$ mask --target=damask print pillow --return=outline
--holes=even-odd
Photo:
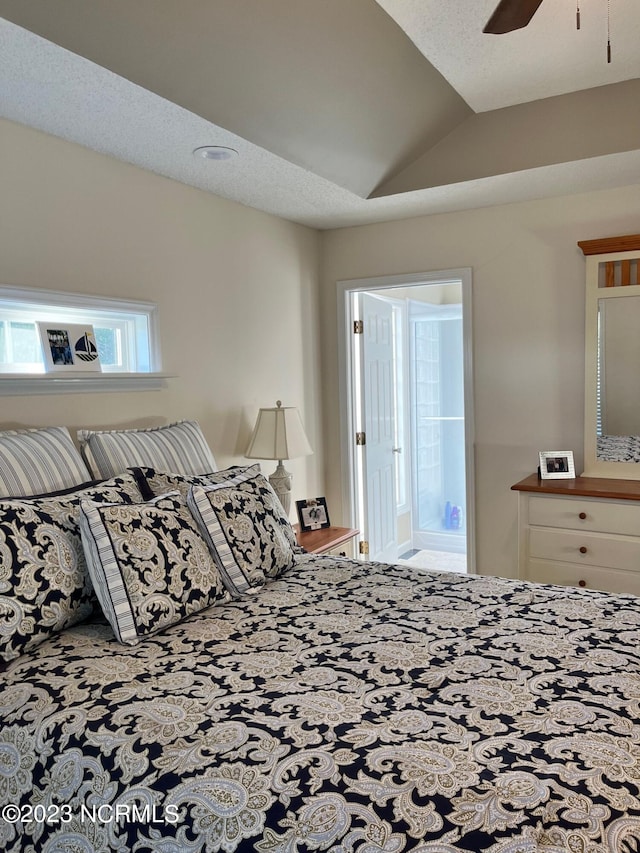
[[[233,466],[222,470],[200,475],[187,475],[160,470],[149,467],[137,467],[133,470],[138,480],[141,490],[148,490],[149,496],[159,496],[171,491],[178,490],[186,500],[189,491],[192,485],[208,486],[225,482],[244,472],[253,477],[261,472],[259,464],[254,464],[250,466]]]
[[[235,485],[240,491],[254,492],[257,483],[268,491],[271,497],[275,497],[273,512],[279,523],[285,536],[289,542],[294,553],[301,553],[303,549],[298,545],[295,533],[288,518],[268,481],[261,475],[260,465],[256,463],[250,466],[234,466],[205,475],[184,476],[179,474],[162,472],[144,467],[134,469],[142,492],[151,491],[155,496],[174,490],[179,490],[186,500],[191,486],[199,486],[206,488],[212,485],[228,484]]]
[[[27,498],[0,500],[0,658],[8,661],[34,648],[56,633],[88,617],[93,611],[94,599],[83,550],[79,526],[79,504],[84,497],[94,501],[125,502],[140,501],[140,494],[133,475],[127,474],[111,480],[55,495]]]
[[[118,640],[133,646],[146,636],[160,631],[192,614],[217,602],[227,601],[229,597],[216,566],[190,512],[178,491],[155,498],[148,502],[129,505],[82,502],[80,520],[82,540],[90,574],[99,602]]]
[[[295,536],[273,489],[263,476],[246,471],[226,482],[205,487],[197,485],[192,486],[188,495],[188,505],[197,520],[220,569],[228,589],[234,595],[239,595],[262,583],[265,577],[274,578],[295,563],[294,548]]]

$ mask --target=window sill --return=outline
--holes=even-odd
[[[160,390],[166,387],[166,380],[175,377],[161,373],[92,373],[69,375],[62,375],[58,373],[40,374],[18,374],[0,374],[0,396],[10,396],[39,394],[113,392]]]

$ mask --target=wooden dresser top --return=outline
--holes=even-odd
[[[587,477],[578,477],[570,479],[542,479],[535,473],[511,486],[511,490],[562,495],[563,496],[577,496],[640,501],[640,480],[633,480]]]

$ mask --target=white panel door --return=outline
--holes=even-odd
[[[365,484],[366,515],[367,523],[366,535],[369,542],[369,560],[393,561],[398,557],[397,544],[397,525],[395,499],[395,456],[393,451],[395,431],[394,394],[393,309],[388,301],[363,292],[360,296],[361,316],[364,322],[364,332],[362,336],[362,363],[363,423],[366,436],[363,465]]]

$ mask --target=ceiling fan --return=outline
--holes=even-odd
[[[503,34],[526,27],[541,4],[543,0],[501,0],[483,30],[484,33]]]
[[[527,26],[542,3],[542,0],[500,0],[492,15],[483,30],[484,33],[495,34],[505,34]],[[612,54],[611,49],[609,0],[607,0],[607,44],[606,49],[607,63],[611,63]],[[581,26],[580,5],[580,0],[576,0],[576,27],[579,31]]]

